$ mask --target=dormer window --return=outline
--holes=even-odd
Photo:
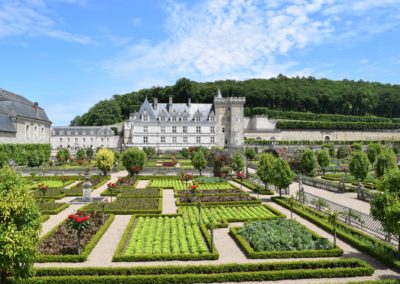
[[[160,120],[163,121],[165,121],[165,116],[161,116]]]
[[[172,119],[173,122],[176,122],[177,121],[177,117],[175,116],[173,116]]]
[[[209,119],[209,121],[214,122],[214,116],[210,116]]]
[[[146,114],[145,113],[142,117],[143,121],[146,122],[148,121],[148,115]]]
[[[196,122],[200,122],[201,119],[200,116],[196,116],[195,119]]]
[[[186,122],[187,122],[187,117],[183,117],[183,121]]]

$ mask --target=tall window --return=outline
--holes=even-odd
[[[161,133],[165,133],[165,126],[161,126]]]
[[[223,134],[225,131],[225,127],[223,127],[222,130]]]
[[[196,122],[200,122],[200,116],[196,116],[195,119]]]
[[[201,133],[201,126],[196,126],[196,133]]]
[[[173,122],[176,122],[177,121],[177,117],[175,116],[173,116],[172,119]]]
[[[69,131],[67,131],[67,135],[70,135],[72,133]]]
[[[213,136],[210,138],[210,141],[213,145],[215,142],[215,137]]]
[[[94,131],[90,131],[90,135],[94,135]]]
[[[94,138],[91,138],[91,142],[93,143],[94,142]]]
[[[165,121],[165,117],[163,116],[161,116],[160,120],[163,121]]]
[[[183,126],[183,133],[187,133],[187,126]]]
[[[161,136],[161,143],[165,143],[166,141],[165,136]]]
[[[214,116],[210,116],[209,119],[209,121],[213,122],[214,120]]]
[[[148,132],[148,126],[143,126],[143,132],[146,133]]]
[[[83,130],[82,135],[86,135],[86,131],[84,131]]]
[[[182,120],[185,122],[187,122],[187,117],[183,117]]]
[[[75,143],[78,143],[78,138],[75,138]],[[103,138],[102,137],[102,139],[103,139]]]
[[[26,138],[30,138],[30,127],[31,126],[27,125],[25,127],[25,134]]]
[[[184,136],[183,139],[183,143],[187,143],[188,141],[187,140],[187,136]]]
[[[64,135],[64,131],[59,131],[59,135]]]
[[[144,144],[148,144],[148,136],[144,136],[143,138],[143,142]]]
[[[172,133],[177,133],[177,127],[176,126],[172,126]]]
[[[147,115],[143,115],[143,121],[147,122],[148,120],[148,115],[146,114]]]
[[[62,142],[62,138],[59,138],[60,142],[61,144]]]
[[[201,143],[201,137],[197,136],[196,139],[196,143],[199,144]]]
[[[173,143],[177,143],[177,138],[175,135],[173,138],[172,136],[172,141]]]
[[[215,127],[213,126],[210,127],[210,132],[213,133],[215,133]]]

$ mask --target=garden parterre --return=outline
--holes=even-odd
[[[149,187],[164,188],[171,188],[175,190],[184,190],[188,189],[189,185],[189,182],[187,186],[186,183],[181,181],[182,180],[164,179],[153,179],[150,183]],[[223,182],[221,183],[216,183],[198,184],[197,190],[217,190],[230,189],[234,188],[232,185],[227,182]]]

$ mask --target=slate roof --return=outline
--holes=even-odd
[[[15,133],[16,131],[15,126],[13,122],[9,116],[4,114],[0,114],[0,131],[5,132],[10,132]]]
[[[40,106],[36,108],[32,102],[21,96],[5,90],[0,88],[0,114],[7,115],[11,117],[17,117],[17,116],[39,120],[47,122],[51,122],[50,121],[45,112]]]
[[[70,131],[70,136],[113,136],[114,134],[113,130],[108,126],[53,126],[52,128],[51,135],[54,136],[68,136],[67,131]],[[91,135],[90,133],[91,131],[95,132]],[[63,134],[60,134],[60,131],[63,131]],[[104,132],[101,135],[100,132]]]
[[[167,118],[175,115],[179,117],[183,117],[184,116],[188,117],[188,121],[194,120],[194,117],[200,114],[201,121],[207,121],[209,116],[214,114],[213,104],[203,104],[193,103],[189,105],[185,103],[173,103],[171,106],[167,103],[158,103],[156,109],[153,106],[146,98],[140,108],[139,112],[136,113],[136,119],[140,119],[140,118],[145,110],[149,116],[150,120],[156,120],[163,115]]]

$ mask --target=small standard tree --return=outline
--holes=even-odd
[[[370,163],[373,164],[376,160],[377,156],[382,152],[382,145],[378,143],[369,143],[367,147],[367,155]]]
[[[122,155],[122,162],[124,166],[128,172],[130,176],[134,176],[140,173],[140,172],[143,168],[147,159],[147,157],[144,151],[143,151],[138,148],[130,148],[126,150],[125,150]]]
[[[278,188],[280,197],[282,196],[282,189],[287,188],[289,187],[293,179],[294,175],[290,168],[290,167],[286,161],[281,158],[276,158],[273,163],[272,168],[271,174],[272,176],[272,184],[276,186]]]
[[[253,147],[247,147],[245,150],[245,155],[247,160],[246,167],[246,173],[248,176],[248,162],[254,160],[255,156],[256,158],[256,153]]]
[[[399,239],[398,246],[398,256],[400,257],[400,188],[400,171],[396,169],[392,170],[385,175],[382,180],[377,183],[377,188],[380,192],[374,195],[374,197],[370,204],[371,205],[370,209],[372,217],[377,220],[381,223],[384,230],[386,232],[390,235],[394,235]]]
[[[352,154],[349,166],[349,170],[352,175],[358,180],[362,181],[367,177],[369,168],[369,161],[367,156],[364,152],[360,151],[356,151],[352,153]]]
[[[190,153],[188,149],[186,148],[182,148],[180,152],[183,158],[188,159],[189,159],[190,155]]]
[[[330,162],[330,156],[327,150],[324,149],[320,151],[319,150],[317,158],[319,166],[320,166],[323,172],[324,175],[325,173],[325,168],[329,166]]]
[[[0,283],[6,283],[6,277],[13,277],[20,278],[29,276],[32,267],[35,260],[39,238],[39,233],[41,228],[40,213],[37,204],[32,195],[29,191],[28,187],[24,186],[22,178],[12,169],[8,166],[4,166],[0,171],[0,272]]]
[[[76,156],[76,160],[81,161],[83,161],[86,157],[86,153],[85,149],[81,148],[77,151]]]
[[[233,157],[233,168],[236,173],[243,171],[244,167],[244,159],[242,155],[238,152],[236,152]]]
[[[396,157],[393,151],[389,148],[385,148],[382,152],[377,155],[375,166],[375,173],[378,178],[380,178],[384,176],[384,174],[393,169],[397,168]]]
[[[86,149],[86,157],[88,158],[89,162],[93,159],[94,155],[94,151],[92,147],[90,147]]]
[[[144,151],[147,157],[147,158],[151,158],[156,155],[156,151],[155,147],[150,147],[150,146],[148,147],[143,147],[143,151]]]
[[[58,162],[62,164],[66,163],[70,158],[70,151],[66,148],[60,148],[57,152],[56,157]]]
[[[350,154],[351,150],[348,146],[340,146],[337,151],[336,156],[339,159],[343,159],[345,158]]]
[[[336,248],[336,238],[337,238],[336,234],[336,230],[337,224],[339,220],[339,212],[335,211],[330,211],[328,214],[328,222],[332,225],[333,233],[333,237],[334,241],[333,244]]]
[[[192,165],[193,165],[195,169],[199,171],[200,176],[202,175],[202,171],[207,168],[207,162],[202,151],[197,151],[193,156],[192,161]]]
[[[114,162],[114,154],[111,150],[104,148],[106,149],[101,149],[97,152],[96,157],[96,165],[98,169],[102,172],[104,176],[106,176],[113,166]]]
[[[260,158],[259,164],[257,170],[257,175],[264,184],[265,186],[265,190],[268,190],[268,184],[272,182],[272,168],[275,157],[271,154],[262,154]]]
[[[315,176],[315,170],[317,166],[317,160],[314,151],[310,149],[305,149],[307,150],[304,150],[300,157],[300,165],[299,165],[301,173],[307,176]]]

